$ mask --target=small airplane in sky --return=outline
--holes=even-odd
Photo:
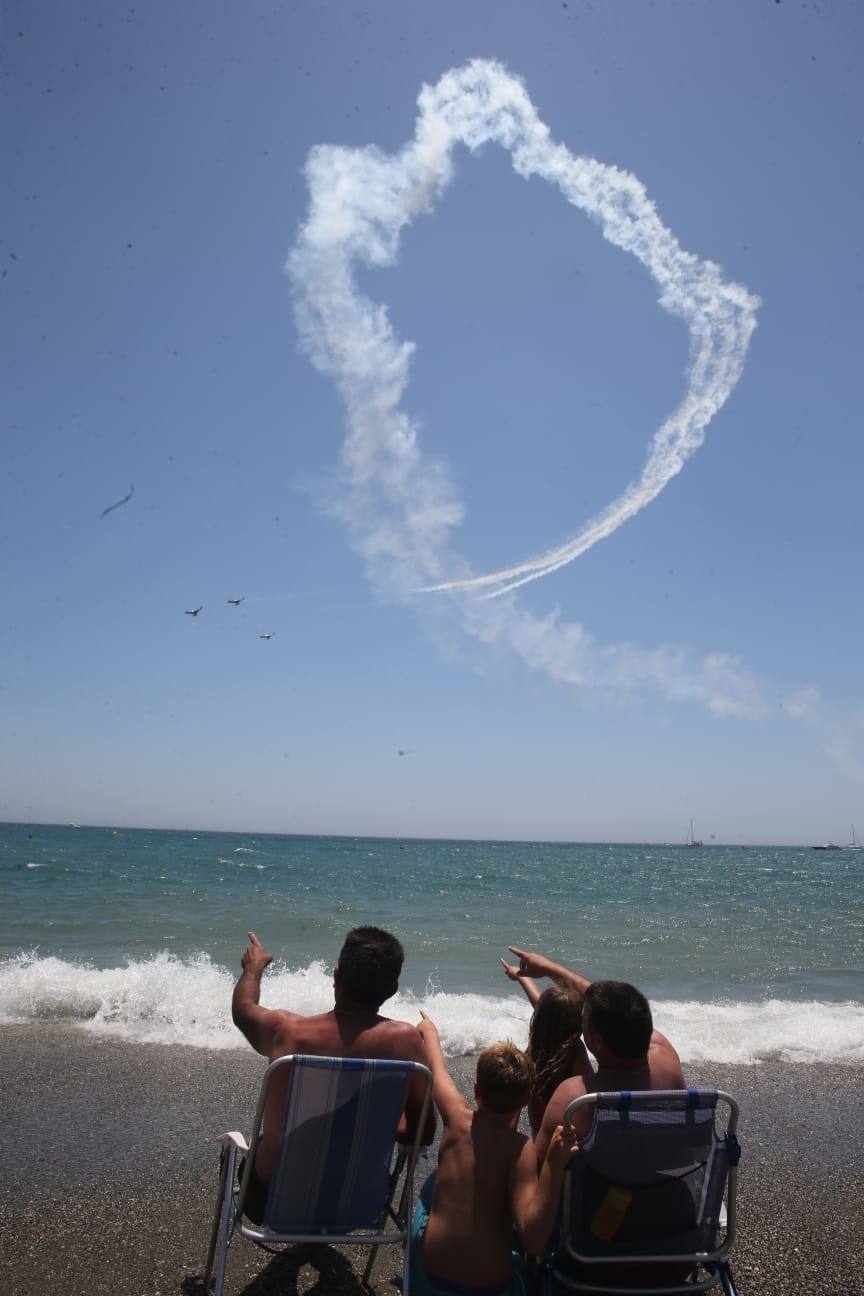
[[[259,638],[263,640],[270,640],[273,636],[273,632],[268,632],[270,633],[265,633],[259,634]]]
[[[203,608],[203,605],[199,605],[197,608],[185,609],[185,615],[189,615],[195,617],[198,615]]]
[[[130,484],[129,493],[117,502],[106,508],[100,514],[100,519],[104,518],[114,510],[122,506],[131,500],[134,494],[134,484]]]
[[[242,596],[236,599],[232,598],[227,598],[227,603],[236,607],[239,607],[244,600],[246,596]]]

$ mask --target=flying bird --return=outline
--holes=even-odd
[[[270,633],[265,633],[259,634],[259,638],[263,640],[270,640],[273,636],[273,632],[268,632]]]
[[[125,497],[103,510],[100,515],[100,519],[104,518],[111,512],[130,501],[134,494],[134,484],[130,484],[129,492]]]
[[[227,598],[227,603],[236,607],[239,607],[244,600],[246,596],[242,596],[236,599],[232,598]]]
[[[195,617],[198,615],[203,608],[203,605],[199,605],[197,608],[185,609],[185,615],[189,615]]]
[[[401,757],[408,756],[406,755],[412,754],[413,749],[398,749],[397,754]]]

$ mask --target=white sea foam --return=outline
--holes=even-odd
[[[139,1042],[182,1044],[215,1049],[247,1047],[231,1022],[230,1005],[234,974],[202,954],[185,960],[166,953],[106,970],[31,953],[0,960],[0,1022],[60,1022],[76,1024],[93,1033],[127,1038]],[[685,1062],[757,1063],[766,1060],[864,1064],[864,1003],[796,1002],[772,999],[755,1002],[654,1001],[655,1024],[670,1036]],[[521,996],[445,992],[430,984],[420,993],[407,988],[386,1004],[387,1014],[415,1022],[422,1007],[439,1026],[446,1053],[453,1056],[474,1052],[497,1040],[507,1037],[524,1046],[531,1009]],[[332,977],[323,963],[317,961],[297,969],[275,963],[263,982],[262,1003],[305,1013],[324,1011],[332,1005]]]

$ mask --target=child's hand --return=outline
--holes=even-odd
[[[518,981],[520,974],[519,964],[508,964],[503,958],[499,958],[499,961],[507,977],[512,981]]]
[[[555,966],[545,955],[524,951],[517,947],[509,946],[510,951],[519,959],[518,974],[522,976],[537,977],[550,977]]]
[[[578,1150],[578,1141],[573,1127],[558,1125],[553,1132],[546,1155],[546,1160],[556,1173],[561,1173],[572,1155]]]
[[[433,1041],[440,1042],[439,1032],[436,1026],[422,1009],[420,1011],[421,1019],[417,1024],[417,1029],[423,1038],[425,1042]]]

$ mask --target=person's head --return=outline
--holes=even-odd
[[[551,986],[541,994],[535,1005],[529,1028],[528,1054],[535,1069],[534,1094],[546,1102],[559,1082],[570,1074],[573,1053],[580,1041],[582,1032],[583,1000],[581,993],[574,989]]]
[[[533,1067],[527,1055],[510,1041],[504,1041],[491,1046],[481,1053],[477,1062],[475,1092],[478,1107],[505,1116],[517,1116],[526,1103],[530,1094],[533,1078]]]
[[[541,1058],[545,1059],[556,1053],[574,1038],[579,1039],[582,1031],[583,997],[579,991],[553,985],[544,990],[535,1004],[529,1028],[529,1052],[536,1066]]]
[[[634,1061],[643,1059],[647,1054],[653,1029],[652,1015],[648,1001],[642,993],[629,983],[610,981],[595,981],[585,991],[583,1010],[583,1031],[587,1047],[600,1059],[598,1049],[619,1058]]]
[[[351,930],[346,937],[334,972],[334,981],[338,994],[353,1001],[376,1009],[396,992],[404,958],[403,945],[391,934],[374,926],[361,926]]]

